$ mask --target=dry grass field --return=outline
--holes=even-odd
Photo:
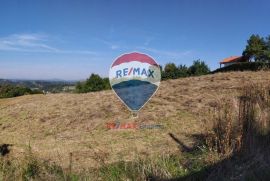
[[[233,98],[237,96],[239,89],[246,84],[253,83],[257,83],[270,84],[270,71],[260,71],[258,72],[241,72],[221,73],[197,77],[184,78],[175,80],[163,81],[157,93],[140,112],[138,118],[132,118],[130,113],[111,91],[103,91],[95,93],[79,94],[64,94],[30,95],[15,98],[5,99],[0,99],[0,144],[6,143],[13,145],[9,156],[20,157],[31,147],[32,152],[42,159],[57,163],[66,169],[69,165],[72,153],[72,166],[74,170],[80,170],[85,168],[101,166],[104,163],[111,163],[120,160],[130,161],[134,159],[138,156],[147,157],[176,153],[181,154],[181,149],[177,140],[190,148],[196,141],[192,135],[200,134],[205,131],[205,123],[208,118],[209,111],[225,98],[229,97]],[[108,130],[105,123],[117,121],[124,123],[135,122],[139,124],[161,124],[165,127],[163,129],[125,130]]]

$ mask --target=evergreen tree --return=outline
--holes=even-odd
[[[265,61],[267,58],[267,54],[268,54],[267,50],[267,46],[266,43],[263,38],[258,35],[254,35],[254,33],[249,39],[247,42],[248,43],[244,51],[243,50],[243,55],[249,58],[250,59],[254,59],[256,61]]]

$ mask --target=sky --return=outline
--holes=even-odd
[[[241,55],[247,40],[253,33],[264,37],[270,35],[270,1],[264,0],[149,0],[46,0],[1,0],[0,5],[0,78],[17,79],[48,79],[81,80],[88,78],[91,73],[97,73],[104,77],[108,76],[110,66],[115,59],[122,54],[132,52],[139,52],[148,54],[163,66],[169,62],[173,62],[177,65],[182,64],[190,66],[194,60],[200,59],[206,62],[212,70],[219,67],[219,61],[227,57],[235,55]]]

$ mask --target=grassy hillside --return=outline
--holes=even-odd
[[[163,155],[166,161],[171,159],[169,155],[178,155],[180,159],[184,151],[196,145],[199,138],[195,136],[206,133],[206,124],[211,116],[211,111],[226,98],[236,99],[239,94],[239,90],[246,84],[255,83],[270,84],[270,71],[260,71],[258,72],[239,72],[221,73],[210,75],[163,81],[157,93],[140,112],[138,118],[132,118],[129,112],[110,90],[95,93],[79,94],[30,95],[14,98],[0,100],[0,143],[13,144],[9,157],[22,158],[31,148],[31,153],[43,160],[59,165],[66,170],[71,169],[75,172],[80,172],[88,168],[96,168],[119,161],[129,161],[146,158],[156,158]],[[117,121],[124,123],[135,122],[139,124],[162,124],[164,129],[126,130],[108,130],[105,123]],[[189,155],[185,155],[184,163],[189,164]],[[194,154],[191,159],[201,159]],[[169,173],[182,174],[177,170]],[[216,161],[216,157],[212,157],[208,160]],[[180,160],[176,161],[172,164],[179,164]],[[193,168],[193,170],[197,169],[196,164]]]

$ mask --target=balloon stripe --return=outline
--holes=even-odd
[[[154,65],[158,66],[156,62],[150,57],[144,54],[136,53],[132,53],[128,54],[125,54],[120,57],[113,63],[112,67],[113,67],[120,64],[129,62],[136,61],[143,63],[149,63],[150,65]]]

